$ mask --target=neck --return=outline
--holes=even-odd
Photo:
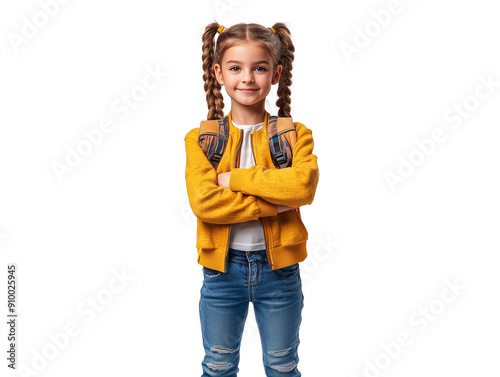
[[[237,124],[246,125],[252,125],[264,122],[266,110],[265,112],[264,101],[260,101],[262,102],[249,106],[244,106],[234,102],[232,102],[231,109],[231,117]]]

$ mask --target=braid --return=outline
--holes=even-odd
[[[214,69],[213,70],[215,52],[214,49],[215,43],[214,39],[220,25],[216,21],[207,26],[203,35],[202,38],[203,43],[202,48],[203,73],[204,87],[206,94],[206,98],[209,111],[208,110],[207,120],[220,119],[224,117],[223,107],[224,108],[223,96],[221,92],[221,84],[216,80]]]
[[[284,23],[277,23],[272,27],[276,30],[276,35],[279,39],[282,46],[279,61],[278,59],[278,64],[283,66],[277,91],[278,99],[276,104],[279,108],[278,115],[280,117],[291,117],[291,92],[290,87],[292,84],[292,65],[294,58],[294,53],[295,49],[290,35],[290,31]]]

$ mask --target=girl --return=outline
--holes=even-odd
[[[312,131],[299,122],[295,122],[296,142],[293,148],[292,166],[279,170],[273,165],[267,137],[267,127],[270,114],[265,109],[265,100],[272,86],[278,82],[278,116],[291,118],[290,90],[294,49],[289,30],[282,22],[268,28],[252,23],[240,23],[227,29],[215,22],[207,26],[203,35],[203,69],[209,120],[224,118],[222,84],[231,99],[231,110],[228,115],[229,133],[225,151],[215,170],[199,145],[199,127],[193,129],[185,136],[186,152],[186,183],[190,205],[197,218],[197,237],[198,263],[202,265],[204,277],[199,306],[203,344],[206,353],[202,362],[203,376],[237,377],[241,340],[250,300],[253,304],[263,350],[263,362],[266,376],[302,376],[297,368],[298,361],[299,329],[304,300],[298,263],[307,258],[306,243],[308,233],[301,219],[299,207],[312,203],[319,177],[317,158],[313,153]]]

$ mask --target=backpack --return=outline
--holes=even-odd
[[[268,122],[267,133],[272,160],[276,168],[285,168],[292,166],[292,150],[296,140],[296,133],[295,126],[291,117],[285,117],[269,116]],[[223,119],[201,121],[198,143],[213,166],[216,170],[224,152],[229,136],[229,119],[227,114]]]

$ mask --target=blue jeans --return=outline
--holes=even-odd
[[[227,271],[223,273],[203,266],[204,277],[199,305],[201,326],[205,356],[202,363],[203,371],[202,377],[237,377],[241,341],[250,301],[252,301],[262,344],[264,370],[267,377],[291,377],[302,376],[297,367],[299,360],[297,348],[299,344],[299,330],[304,299],[298,263],[280,269],[272,270],[266,258],[266,249],[255,251],[243,251],[229,248]]]

